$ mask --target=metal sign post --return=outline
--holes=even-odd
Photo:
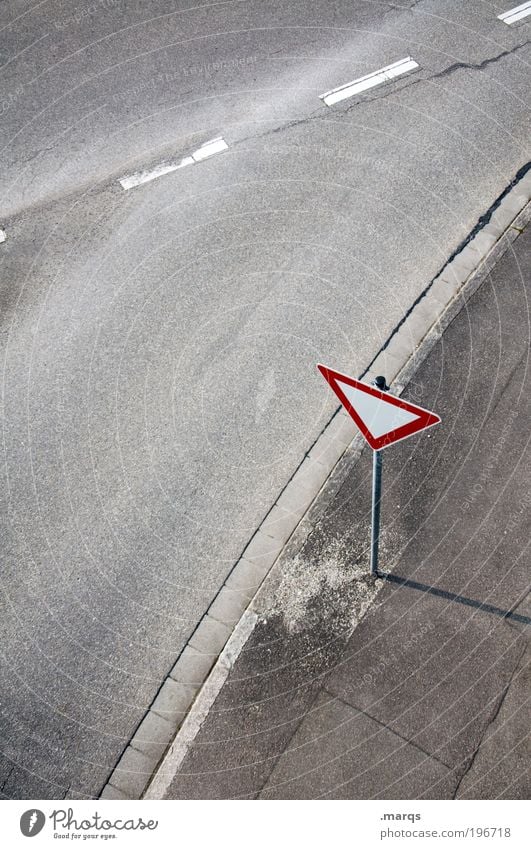
[[[379,541],[380,519],[381,495],[382,467],[382,450],[373,450],[373,468],[372,491],[371,532],[371,542],[370,571],[373,576],[378,576],[378,557]],[[372,384],[381,391],[388,391],[388,387],[384,376],[377,376]]]
[[[380,517],[381,491],[382,461],[382,452],[378,450],[373,450],[373,457],[372,503],[371,542],[371,547],[370,570],[372,575],[378,576],[378,556]]]

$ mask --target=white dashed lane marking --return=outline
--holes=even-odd
[[[6,241],[6,234],[4,230],[0,228],[0,243],[2,243]]]
[[[197,162],[228,149],[228,146],[221,136],[205,144],[192,154],[193,161]]]
[[[122,178],[119,181],[122,187],[127,190],[151,181],[187,166],[192,165],[223,151],[227,150],[228,146],[221,136],[205,143],[190,155],[183,158],[178,162],[168,163],[162,164],[148,171],[137,172]]]
[[[410,57],[405,58],[370,74],[336,88],[320,96],[321,99],[329,106],[376,86],[389,82],[401,75],[417,69],[420,66]]]
[[[531,14],[531,0],[525,3],[499,15],[498,18],[508,25],[512,24]]]

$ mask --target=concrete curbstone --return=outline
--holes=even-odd
[[[436,280],[430,292],[430,296],[428,301],[432,306],[434,315],[442,313],[446,307],[455,297],[462,288],[468,275],[467,273],[463,271],[463,281],[458,283],[456,282],[452,284],[442,278]]]
[[[258,614],[253,610],[248,608],[241,617],[237,627],[221,653],[216,666],[221,666],[227,671],[232,669],[246,642],[247,638],[254,628],[258,620]]]
[[[200,686],[194,686],[175,681],[174,679],[168,677],[164,682],[150,709],[154,713],[161,716],[169,722],[175,724],[181,722],[183,717],[190,706]]]
[[[201,652],[216,657],[219,653],[230,635],[232,629],[223,623],[216,620],[206,614],[201,621],[189,641],[189,645]]]
[[[432,306],[434,316],[441,313],[455,296],[456,292],[462,287],[450,286],[446,281],[441,278],[437,278],[430,290],[426,296],[426,304]]]
[[[252,633],[258,620],[257,613],[247,609],[205,682],[183,724],[172,743],[163,761],[147,786],[143,795],[143,799],[165,799],[167,789],[175,773],[185,756],[228,677],[230,671],[233,667]]]
[[[295,515],[303,515],[306,511],[314,499],[314,495],[307,489],[303,486],[299,485],[297,472],[277,501],[277,506],[283,509],[291,512]]]
[[[419,310],[415,310],[410,317],[407,324],[408,338],[410,341],[411,354],[419,344],[433,324],[435,319],[432,313],[427,310],[423,311]]]
[[[460,259],[455,261],[452,270],[452,275],[448,274],[441,275],[435,282],[432,287],[431,291],[437,293],[436,296],[442,306],[449,302],[453,297],[466,282],[470,275],[472,266],[466,259]]]
[[[336,416],[330,424],[330,434],[333,439],[339,442],[346,447],[350,445],[358,432],[358,431],[350,416]]]
[[[208,611],[208,615],[214,619],[228,626],[234,627],[241,617],[248,603],[248,599],[244,594],[237,590],[224,585],[212,603]]]
[[[299,467],[296,474],[296,479],[299,486],[310,490],[315,496],[327,478],[328,476],[328,470],[313,457],[307,456]]]
[[[202,653],[188,644],[182,652],[170,673],[170,677],[174,680],[184,684],[188,684],[192,686],[200,686],[212,668],[213,662],[211,655]]]
[[[517,188],[522,195],[526,198],[526,203],[528,203],[531,198],[531,170],[528,170],[527,172],[518,184]]]
[[[368,382],[372,382],[376,376],[383,374],[389,383],[389,378],[385,371],[386,367],[386,361],[384,356],[381,352],[374,361],[371,367],[371,375],[366,375],[365,378]]]
[[[309,458],[314,459],[326,469],[328,473],[334,468],[345,448],[343,444],[328,437],[327,431],[324,431],[316,443],[309,452]]]
[[[501,235],[512,222],[516,216],[515,209],[506,204],[502,203],[494,212],[490,221],[497,227],[500,234]]]
[[[413,313],[410,313],[404,320],[399,330],[396,335],[399,339],[409,347],[415,346],[415,340],[412,329],[413,321]],[[415,309],[415,315],[418,311]]]
[[[125,794],[125,797],[130,799],[139,798],[156,765],[154,761],[139,751],[128,745],[112,775],[112,784],[113,788]]]
[[[225,585],[238,590],[247,596],[249,600],[255,595],[256,591],[268,570],[262,565],[252,563],[242,558],[237,564],[228,577]]]
[[[493,233],[488,233],[483,230],[472,240],[471,243],[481,256],[485,257],[499,238]]]
[[[263,524],[263,529],[265,533],[283,544],[285,544],[303,515],[303,511],[293,512],[275,504]]]
[[[498,239],[491,234],[476,245],[470,245],[433,281],[432,285],[425,295],[413,309],[390,342],[386,349],[380,354],[371,367],[371,374],[384,373],[388,380],[393,380],[429,332],[436,327],[441,315],[460,292],[471,273],[479,264]]]
[[[500,239],[503,234],[503,232],[497,224],[491,220],[481,231],[482,234],[495,237],[496,241]]]
[[[452,287],[462,283],[464,278],[461,270],[456,266],[455,259],[450,264],[446,266],[436,278],[432,282],[430,289],[439,281],[442,280]]]
[[[272,564],[278,555],[282,547],[281,543],[266,534],[262,530],[258,530],[253,537],[243,553],[242,557],[249,562],[261,565]]]
[[[519,192],[517,193],[511,193],[506,197],[502,203],[503,210],[507,212],[507,214],[512,213],[513,221],[527,201],[527,194]]]
[[[434,304],[425,295],[415,308],[413,312],[407,317],[406,323],[409,327],[412,322],[418,317],[423,317],[421,318],[432,322],[436,320],[437,315],[434,311]]]
[[[477,266],[482,257],[480,255],[477,250],[476,251],[470,242],[455,258],[452,264],[452,271],[455,270],[457,280],[462,279],[463,282]]]
[[[393,381],[403,366],[406,359],[406,356],[402,359],[395,356],[390,353],[386,350],[380,353],[373,366],[376,366],[375,371],[376,374],[383,374],[389,384]]]
[[[112,785],[113,784],[108,783],[105,787],[99,797],[103,799],[122,800],[126,800],[130,798],[130,796],[128,796],[117,788]]]
[[[404,362],[409,358],[415,346],[415,341],[412,339],[410,330],[411,324],[408,328],[405,324],[400,328],[400,332],[395,335],[386,349],[386,356],[388,357],[395,358],[397,361]]]
[[[451,301],[454,296],[463,286],[469,275],[468,267],[462,266],[456,267],[456,274],[444,274],[435,280],[430,290],[431,295],[437,301],[437,305],[432,303],[434,314],[440,314],[441,308]]]
[[[166,719],[150,710],[146,715],[131,741],[131,747],[143,753],[152,760],[159,761],[173,738],[175,731],[175,726]]]

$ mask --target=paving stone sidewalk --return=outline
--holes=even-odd
[[[531,474],[530,421],[531,405],[529,276],[531,239],[529,227],[519,236],[437,343],[404,392],[405,397],[441,414],[443,424],[384,451],[382,567],[391,577],[375,584],[367,574],[370,509],[371,459],[369,450],[356,462],[299,551],[293,553],[261,603],[260,620],[171,783],[167,798],[394,798],[529,798],[529,658],[529,544],[531,528]]]

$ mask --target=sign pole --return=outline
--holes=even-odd
[[[378,576],[378,560],[381,498],[382,462],[382,450],[373,450],[373,468],[372,491],[371,535],[371,546],[370,569],[371,574],[376,577]],[[388,387],[384,376],[377,376],[372,384],[381,391],[388,391]]]
[[[379,540],[380,518],[381,492],[382,462],[382,451],[378,450],[373,450],[373,469],[372,492],[372,512],[371,535],[371,548],[370,571],[372,575],[378,576],[378,554]]]

